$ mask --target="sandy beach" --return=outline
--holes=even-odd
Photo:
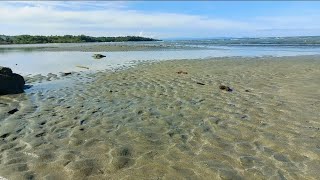
[[[151,63],[143,63],[127,69],[86,74],[77,73],[69,78],[73,82],[51,88],[29,89],[25,94],[0,96],[0,175],[11,180],[34,179],[208,179],[317,179],[320,175],[320,111],[320,56],[297,56],[295,57],[265,57],[255,58],[235,57],[195,60],[174,60]],[[221,85],[231,87],[230,91],[220,89]],[[29,85],[37,81],[30,79]]]

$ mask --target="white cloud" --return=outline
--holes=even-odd
[[[84,10],[89,9],[87,10],[96,9],[100,9],[121,8],[127,8],[127,2],[117,1],[112,1],[108,2],[102,1],[74,1],[71,0],[67,1],[5,1],[1,2],[2,6],[11,7],[44,7],[57,9],[61,9],[66,8],[64,9],[79,10]]]
[[[281,29],[281,28],[286,29],[292,29],[311,28],[320,28],[320,23],[316,20],[320,18],[320,14],[308,14],[304,16],[298,16],[294,15],[290,16],[277,16],[263,17],[259,17],[255,19],[259,22],[263,22],[263,25],[264,23],[266,28],[268,24],[269,25],[274,28]]]
[[[227,19],[207,17],[203,16],[177,13],[166,13],[160,12],[148,13],[141,11],[131,10],[127,4],[122,2],[99,2],[95,3],[89,2],[30,2],[1,2],[0,5],[0,34],[42,34],[46,35],[57,34],[85,34],[98,36],[121,35],[138,35],[142,31],[145,36],[153,36],[157,38],[161,38],[179,36],[191,36],[196,37],[211,36],[241,36],[268,35],[272,29],[285,29],[294,32],[304,27],[304,31],[308,31],[307,28],[320,30],[320,23],[312,20],[314,18],[319,19],[319,15],[312,16],[312,19],[305,17],[261,17],[250,19],[246,21],[238,21]]]

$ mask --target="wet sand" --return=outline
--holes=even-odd
[[[0,175],[9,179],[222,179],[317,179],[320,175],[319,171],[320,167],[320,56],[301,56],[274,58],[270,57],[258,58],[219,58],[208,60],[182,60],[140,64],[136,67],[112,72],[103,72],[77,76],[72,84],[55,88],[31,90],[27,94],[0,96]],[[228,86],[234,91],[230,92],[219,89],[220,84]],[[16,108],[20,110],[12,114],[6,113]]]

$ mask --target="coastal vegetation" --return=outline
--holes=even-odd
[[[75,35],[54,36],[40,36],[24,35],[12,36],[0,35],[0,44],[34,44],[55,43],[75,43],[96,42],[117,42],[138,41],[158,41],[158,40],[151,38],[136,36],[131,36],[109,37],[95,37],[83,35],[73,36]]]
[[[159,41],[159,40],[151,38],[136,36],[130,36],[108,37],[95,37],[83,35],[79,35],[75,36],[74,35],[54,36],[44,36],[38,35],[34,36],[30,35],[20,35],[14,36],[0,35],[0,44],[34,44],[57,43],[74,43],[97,42],[117,42],[140,41]],[[202,44],[221,45],[320,45],[320,36],[298,36],[294,37],[271,37],[249,38],[234,38],[230,37],[220,38],[205,39],[204,41],[200,39],[194,39],[195,43],[198,41]]]

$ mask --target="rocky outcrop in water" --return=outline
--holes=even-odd
[[[106,57],[105,55],[99,54],[95,54],[94,53],[93,58],[98,59],[100,59]]]
[[[13,73],[11,69],[7,67],[1,67],[0,65],[0,95],[11,94],[16,94],[24,92],[24,89],[25,81],[23,77],[21,75]]]

